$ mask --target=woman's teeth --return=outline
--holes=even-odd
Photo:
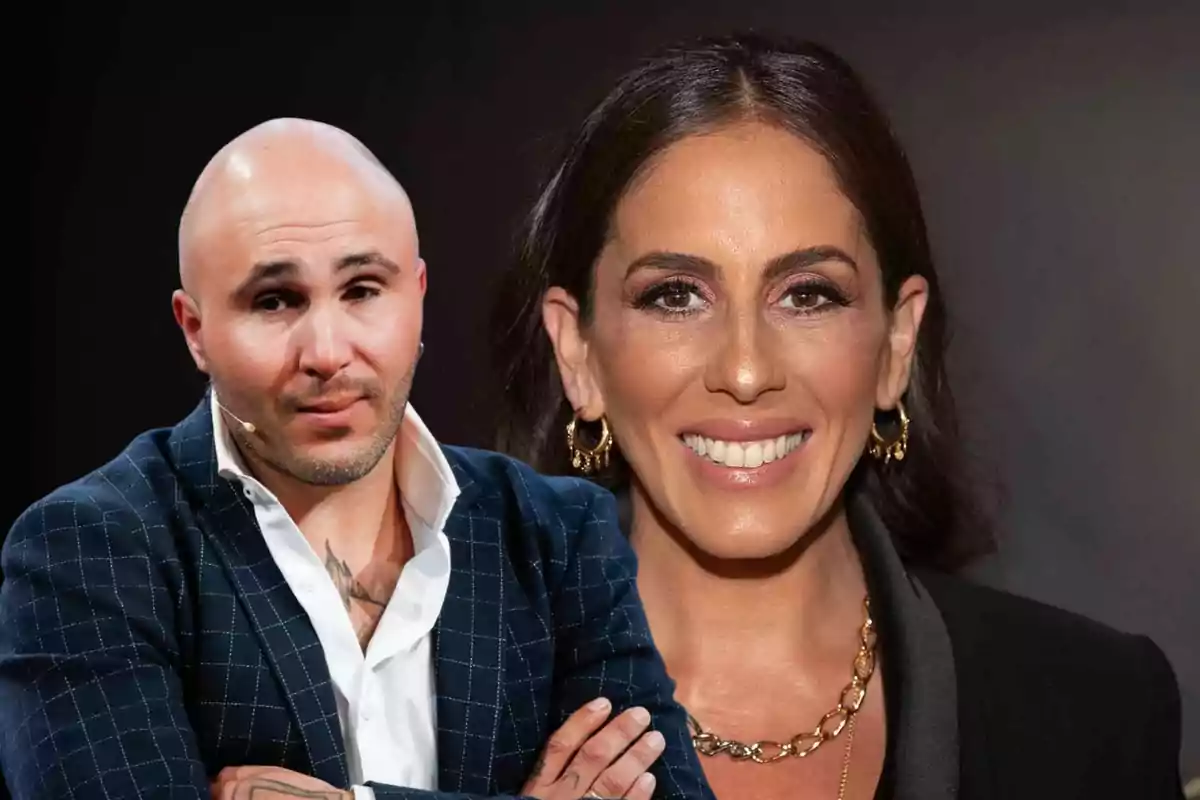
[[[698,455],[720,465],[732,468],[756,468],[783,458],[798,448],[807,438],[807,431],[765,440],[736,442],[708,438],[693,434],[684,435],[681,440]]]

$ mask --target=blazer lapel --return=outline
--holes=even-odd
[[[894,757],[894,800],[952,800],[959,796],[959,738],[955,664],[948,632],[937,606],[915,576],[909,574],[894,547],[889,533],[865,498],[852,498],[848,508],[853,538],[861,556],[883,652],[884,694],[888,720],[888,747]]]
[[[191,507],[225,569],[269,663],[282,689],[282,694],[296,722],[310,761],[311,775],[337,786],[346,786],[349,780],[335,699],[322,647],[311,623],[272,558],[259,529],[252,506],[234,483],[217,474],[211,417],[207,395],[198,408],[171,432],[171,447],[186,490],[192,494]]]
[[[495,513],[490,514],[482,502],[476,504],[476,485],[452,462],[461,493],[444,529],[451,550],[451,574],[444,608],[434,631],[434,643],[438,722],[439,789],[484,796],[492,792],[492,766],[503,699],[502,679],[504,587],[500,527],[502,522]]]

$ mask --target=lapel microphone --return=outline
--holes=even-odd
[[[226,407],[217,398],[216,404],[222,411],[239,424],[242,429],[248,434],[252,434],[256,433],[257,429],[255,425],[245,421],[236,415]]]

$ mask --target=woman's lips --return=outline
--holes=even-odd
[[[686,434],[678,439],[688,452],[687,460],[694,474],[700,481],[716,488],[764,488],[778,484],[791,474],[800,461],[800,455],[811,436],[811,430],[801,430],[767,439],[737,440],[714,439],[696,434]]]

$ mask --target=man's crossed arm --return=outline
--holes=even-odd
[[[663,750],[663,735],[653,731],[643,736],[650,721],[645,709],[630,709],[610,720],[611,704],[600,698],[575,712],[548,742],[519,796],[539,800],[573,800],[587,796],[633,800],[651,800],[656,783],[654,775],[647,770]],[[365,797],[377,800],[477,800],[473,795],[423,791],[376,784],[344,791],[307,775],[275,767],[232,767],[221,771],[212,785],[212,797],[221,800],[315,800],[360,800]]]

